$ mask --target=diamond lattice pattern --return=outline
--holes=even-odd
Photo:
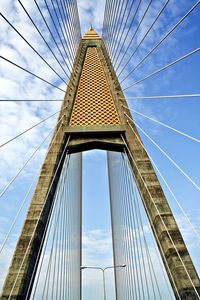
[[[120,123],[119,119],[114,103],[112,96],[105,74],[100,60],[98,55],[96,47],[88,47],[85,59],[81,76],[75,101],[70,122],[70,126],[85,126],[108,125],[119,125]]]

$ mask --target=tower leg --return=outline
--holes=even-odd
[[[44,240],[45,228],[51,209],[53,199],[66,153],[66,142],[64,139],[64,131],[62,125],[59,132],[55,133],[56,137],[53,144],[50,146],[44,162],[41,171],[30,205],[16,248],[3,289],[1,297],[2,300],[11,299],[29,299],[29,296],[39,260],[41,246]]]
[[[200,282],[199,278],[189,254],[186,246],[178,227],[172,212],[166,199],[157,177],[147,154],[142,145],[142,143],[138,135],[135,127],[133,127],[135,132],[127,128],[126,133],[126,138],[125,142],[127,146],[127,152],[137,186],[140,192],[142,200],[154,234],[156,240],[170,281],[177,299],[199,299],[198,294],[200,294]]]

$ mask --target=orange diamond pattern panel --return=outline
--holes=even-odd
[[[109,125],[119,125],[120,123],[119,119],[114,103],[108,83],[100,60],[97,51],[96,47],[88,47],[83,67],[76,97],[74,105],[70,122],[70,126],[86,126]]]

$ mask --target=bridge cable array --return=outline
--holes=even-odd
[[[14,226],[19,218],[23,208],[29,195],[30,195],[31,191],[32,188],[36,178],[38,177],[38,174],[36,174],[36,175],[31,183],[28,188],[26,194],[16,215],[9,229],[1,246],[0,247],[0,255],[2,251],[3,251],[6,244],[14,227]],[[4,195],[17,178],[25,168],[28,164],[35,156],[50,136],[52,133],[52,129],[49,134],[45,137],[36,149],[24,164],[17,173],[7,185],[3,190],[0,195],[0,198],[4,196]],[[50,145],[48,149],[49,152],[54,145],[56,141],[58,134],[59,134],[62,127],[62,122],[58,127],[54,135]],[[61,117],[57,124],[59,124],[63,119],[63,117]]]
[[[122,30],[123,34],[120,37],[117,49],[114,54],[111,50],[113,43],[111,45],[111,40],[113,40],[109,37],[114,35],[117,39],[118,35],[115,35],[117,30],[117,32],[121,32],[112,24],[115,24],[115,20],[116,16],[112,13],[108,19],[105,11],[103,27],[103,33],[104,41],[110,56],[112,62],[114,66],[118,77],[125,71],[136,52],[141,46],[141,45],[155,24],[158,19],[166,8],[170,1],[165,2],[165,3],[150,26],[147,31],[144,35],[139,43],[134,50],[131,49],[132,45],[140,26],[144,20],[147,13],[150,8],[152,1],[149,2],[141,18],[139,18],[138,24],[136,29],[137,30],[133,31],[133,26],[135,18],[138,13],[138,6],[140,6],[140,1],[139,1],[134,14],[132,13],[132,19],[128,21],[129,20],[124,21],[124,27]],[[199,5],[200,1],[197,1],[185,14],[161,39],[133,68],[128,73],[121,82],[125,81],[149,56],[170,36],[178,27]],[[118,71],[120,66],[124,60],[128,52],[130,52],[129,58],[120,72]],[[133,1],[130,6],[131,7],[127,6],[127,20],[131,14],[130,12],[133,7]],[[116,67],[117,60],[118,61],[120,56],[122,56],[120,62]],[[127,39],[131,33],[131,37],[127,46]],[[117,1],[113,0],[112,3],[116,5]],[[122,25],[124,20],[120,23],[122,27]],[[122,18],[124,18],[124,14],[122,14]],[[128,28],[125,27],[129,24]],[[115,56],[118,52],[117,57]]]
[[[192,223],[190,219],[187,214],[183,208],[172,190],[161,172],[154,160],[146,148],[138,137],[137,133],[136,132],[129,122],[127,119],[127,121],[130,127],[140,144],[147,153],[153,165],[163,181],[167,188],[170,193],[178,206],[181,212],[189,225],[191,230],[192,230],[196,237],[200,242],[200,234]],[[148,119],[155,121],[162,125],[173,130],[174,130],[174,128],[167,126],[167,125],[157,121],[154,119],[148,117]],[[187,134],[175,130],[176,134],[178,132],[184,136],[188,137]],[[131,120],[128,115],[124,112],[129,120]],[[192,140],[196,141],[196,140],[192,137],[191,136]],[[137,128],[137,124],[134,123],[136,126]],[[139,113],[135,111],[133,111],[136,113]],[[199,142],[199,140],[197,140],[197,142]],[[144,116],[143,113],[142,116]],[[131,110],[130,108],[129,110]],[[190,136],[189,137],[190,139]]]
[[[114,260],[116,266],[121,260],[125,263],[128,262],[126,270],[115,269],[116,281],[116,290],[117,296],[121,299],[162,299],[162,292],[158,283],[158,279],[161,276],[166,285],[169,295],[172,295],[171,287],[169,286],[169,282],[166,277],[163,265],[160,260],[161,268],[158,272],[151,260],[159,260],[159,257],[155,258],[152,258],[152,248],[150,248],[144,229],[146,226],[141,215],[141,206],[142,202],[132,175],[126,152],[120,154],[112,152],[108,152],[108,162],[109,178],[111,201],[111,210],[113,234]],[[152,244],[153,249],[156,246]]]
[[[31,155],[25,162],[23,165],[16,174],[10,181],[3,190],[0,194],[0,198],[3,196],[13,183],[25,168],[32,159],[34,158],[38,151],[41,147],[45,141],[46,141],[50,134],[49,133],[42,142]],[[46,118],[30,128],[26,130],[22,133],[18,135],[10,140],[4,143],[2,146],[4,146],[9,143],[13,141],[17,138],[21,136],[27,132],[28,131],[34,128],[42,123],[43,123],[49,119],[56,114],[60,112],[65,109],[61,109],[61,110],[55,113],[49,117]],[[57,125],[59,125],[59,129],[56,132],[56,136],[59,132],[60,128],[62,128],[62,122],[61,124],[59,123],[63,121],[64,115],[58,120]],[[51,145],[50,146],[51,148]]]
[[[172,162],[172,164],[187,178],[200,192],[200,187],[186,172],[171,158],[157,143],[142,129],[137,122],[134,122],[134,123],[139,130],[155,145],[168,160]],[[133,127],[128,123],[131,128]],[[127,114],[126,115],[128,118]]]
[[[67,155],[62,170],[62,175],[60,178],[55,196],[54,205],[49,221],[45,229],[46,235],[44,242],[44,245],[41,250],[42,252],[39,265],[30,300],[37,298],[37,290],[43,282],[42,293],[42,299],[67,299],[71,297],[75,299],[80,297],[80,276],[81,246],[80,242],[81,230],[81,204],[80,200],[81,186],[81,153],[73,155]],[[46,255],[48,257],[47,262],[44,260]]]
[[[160,218],[160,220],[164,227],[166,231],[170,241],[173,247],[176,252],[181,264],[182,265],[193,288],[196,295],[197,299],[200,299],[200,296],[190,275],[190,273],[181,257],[181,255],[178,250],[169,231],[165,222],[160,213],[152,196],[150,192],[149,191],[148,187],[145,182],[143,177],[138,168],[135,160],[126,142],[123,137],[124,136],[121,136],[124,143],[133,163],[137,170],[140,177],[146,188],[152,202],[152,203]],[[180,295],[178,291],[178,287],[177,287],[175,282],[172,280],[174,285],[176,289],[176,293],[177,293],[180,299],[181,299]],[[148,216],[149,214],[149,212],[147,208],[146,210],[147,214]],[[146,205],[143,201],[143,203],[146,209],[146,207]],[[166,262],[169,270],[169,267],[167,261]],[[154,227],[154,224],[151,224],[152,227]],[[156,231],[155,228],[154,231]]]
[[[1,59],[24,71],[38,79],[39,79],[56,89],[65,93],[65,90],[58,86],[63,82],[66,86],[69,82],[74,83],[70,81],[70,76],[81,36],[79,15],[76,1],[71,1],[70,5],[68,1],[62,1],[55,3],[51,0],[51,7],[45,0],[46,9],[49,15],[43,12],[40,4],[35,0],[34,2],[41,18],[43,23],[40,29],[39,26],[21,1],[17,0],[17,2],[23,10],[28,19],[39,35],[48,51],[52,55],[59,67],[67,78],[66,81],[61,74],[60,76],[60,71],[57,71],[55,65],[47,61],[52,58],[46,59],[35,46],[33,46],[31,42],[26,39],[23,33],[19,31],[7,17],[1,12],[0,16],[16,33],[37,55],[45,64],[57,76],[58,80],[55,78],[54,80],[56,84],[30,70],[26,67],[22,66],[3,55],[0,56]],[[45,27],[49,32],[55,47],[52,47],[52,45],[43,32]],[[54,28],[52,31],[50,21],[52,22]]]

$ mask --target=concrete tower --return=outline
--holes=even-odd
[[[11,265],[5,282],[1,299],[25,299],[28,290],[29,282],[35,267],[37,257],[44,233],[45,226],[51,206],[52,201],[62,168],[63,158],[55,177],[55,171],[65,148],[66,142],[68,142],[67,150],[69,154],[92,149],[101,149],[115,151],[121,151],[128,146],[127,154],[130,160],[136,183],[141,195],[153,231],[160,250],[161,255],[175,295],[178,300],[177,290],[182,299],[197,299],[194,289],[182,262],[185,264],[194,285],[200,292],[200,281],[175,220],[147,154],[142,146],[136,127],[132,124],[133,131],[128,124],[130,118],[132,118],[128,110],[121,106],[127,106],[125,99],[102,39],[91,27],[82,38],[75,60],[69,84],[62,105],[62,109],[53,135],[54,142],[50,146],[43,164],[21,234],[18,241]],[[23,264],[11,297],[9,297],[20,264]],[[62,118],[62,127],[60,122]]]

